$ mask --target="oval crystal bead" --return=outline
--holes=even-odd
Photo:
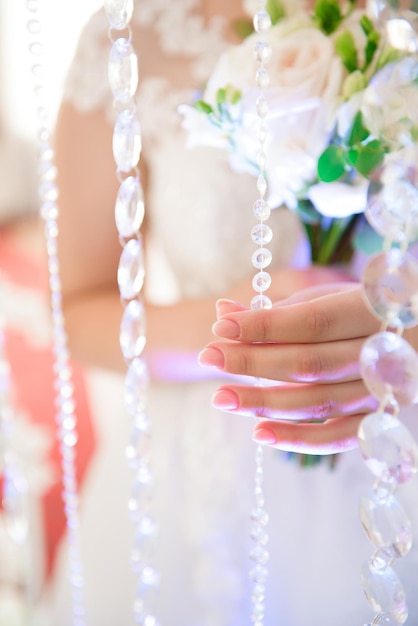
[[[142,240],[130,239],[123,249],[120,259],[117,275],[119,290],[122,298],[129,300],[136,297],[141,291],[144,281],[145,273]]]
[[[115,100],[121,103],[126,103],[132,98],[136,91],[138,83],[138,64],[137,57],[131,44],[127,39],[121,37],[114,42],[110,51],[108,69],[108,78],[110,87]]]
[[[115,206],[115,221],[120,237],[128,238],[136,234],[141,227],[144,217],[145,211],[143,189],[139,179],[135,177],[129,176],[121,183],[118,193]]]
[[[370,259],[364,271],[363,280],[365,295],[370,306],[377,316],[391,326],[396,327],[407,327],[414,326],[418,321],[418,262],[408,253],[396,248],[392,248],[386,253],[379,253]]]
[[[401,406],[407,406],[415,402],[418,397],[418,355],[407,341],[393,332],[382,332],[371,336],[363,345],[360,355],[360,368],[365,384],[374,396],[383,402],[389,395]]]
[[[120,332],[120,344],[122,353],[126,360],[130,360],[141,355],[146,343],[146,327],[145,312],[143,303],[137,300],[131,300],[125,308],[121,323]]]
[[[397,558],[405,556],[410,550],[412,543],[412,534],[411,523],[404,509],[395,496],[391,495],[384,499],[379,498],[377,494],[371,489],[368,494],[362,497],[360,501],[360,519],[367,535],[372,544],[378,548],[387,548],[393,558]]]
[[[129,414],[134,417],[143,413],[147,403],[147,395],[149,380],[149,376],[145,361],[141,358],[135,358],[129,365],[125,379],[125,403]]]
[[[134,6],[134,0],[104,0],[104,7],[110,26],[117,30],[121,30],[126,27],[132,18]]]
[[[358,430],[359,447],[367,466],[374,475],[383,480],[393,478],[399,483],[405,482],[413,477],[417,470],[418,451],[417,446],[410,432],[399,419],[386,412],[376,412],[370,414],[363,419]]]
[[[139,119],[133,111],[127,110],[123,110],[118,116],[114,127],[112,148],[114,159],[119,170],[123,172],[128,172],[138,164],[142,148],[141,131]]]
[[[401,625],[406,621],[408,614],[405,591],[396,573],[390,566],[380,570],[373,567],[371,560],[363,564],[361,572],[361,581],[367,599],[374,611],[381,613],[385,613],[391,617],[395,623]]]
[[[372,227],[381,235],[397,242],[407,243],[418,238],[418,167],[416,161],[416,155],[415,150],[411,156],[406,151],[405,158],[398,158],[387,162],[381,167],[376,169],[370,179],[366,209],[365,214]]]

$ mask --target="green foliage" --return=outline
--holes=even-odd
[[[346,164],[345,151],[342,146],[332,144],[325,149],[325,150],[319,158],[317,170],[319,180],[323,182],[333,182],[341,178],[346,172]]]
[[[337,29],[343,19],[343,16],[339,2],[336,0],[317,0],[314,7],[314,18],[320,30],[329,35]]]
[[[266,6],[266,10],[267,10],[269,14],[273,25],[275,24],[285,17],[286,13],[283,4],[280,0],[267,0]]]
[[[199,111],[203,113],[208,115],[212,113],[213,113],[213,109],[211,105],[206,102],[202,100],[199,100],[194,103],[194,108]]]
[[[347,30],[341,33],[336,39],[335,44],[335,48],[336,52],[340,57],[343,64],[350,74],[358,69],[358,55],[353,34]]]

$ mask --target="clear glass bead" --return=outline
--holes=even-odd
[[[260,220],[265,221],[270,217],[271,211],[270,207],[267,201],[263,199],[259,199],[254,202],[253,208],[253,212],[256,218]]]
[[[141,358],[136,358],[129,364],[125,380],[125,401],[128,412],[133,417],[144,412],[147,401],[147,394],[149,382],[149,376],[145,361]]]
[[[253,22],[255,31],[260,34],[267,33],[272,25],[271,19],[269,14],[266,10],[262,10],[257,12],[254,16]]]
[[[263,546],[267,545],[269,538],[268,534],[263,525],[254,525],[251,531],[250,535],[252,540]]]
[[[118,231],[121,237],[126,238],[133,236],[138,232],[142,225],[145,213],[143,189],[140,180],[132,176],[128,176],[121,184],[118,193],[115,206],[115,220]]]
[[[369,560],[363,566],[361,572],[361,581],[368,601],[375,612],[379,613],[383,612],[389,615],[394,619],[396,624],[402,624],[406,621],[408,614],[405,591],[395,571],[390,566],[383,570],[376,570]]]
[[[270,274],[266,272],[260,272],[253,277],[252,285],[254,290],[262,292],[267,290],[271,285],[272,280]]]
[[[114,159],[119,170],[123,172],[128,172],[137,165],[140,157],[142,146],[140,121],[134,111],[124,110],[119,114],[114,127],[113,138],[113,153]]]
[[[134,298],[140,293],[144,282],[145,273],[142,241],[137,239],[130,239],[124,247],[121,255],[117,273],[117,278],[121,297],[127,300]]]
[[[371,336],[363,345],[360,355],[360,367],[362,377],[370,392],[381,401],[385,400],[389,395],[401,406],[407,406],[414,403],[418,398],[418,355],[409,343],[400,336],[392,332],[382,332]]]
[[[104,6],[109,23],[112,28],[119,30],[125,29],[132,17],[134,6],[134,0],[104,0]]]
[[[261,118],[265,118],[268,114],[269,110],[269,106],[268,102],[266,98],[260,96],[260,97],[257,98],[256,105],[256,109],[257,115]]]
[[[266,68],[264,66],[259,68],[258,68],[256,72],[256,82],[257,86],[261,89],[265,89],[269,86],[270,82],[270,77],[268,72]]]
[[[392,477],[400,483],[410,480],[417,472],[418,451],[417,446],[410,432],[399,419],[386,412],[374,412],[365,417],[360,424],[358,432],[359,446],[366,464],[372,473],[379,478]]]
[[[267,549],[266,549],[262,546],[255,546],[250,552],[250,557],[253,561],[264,565],[268,562],[269,558],[269,553]]]
[[[416,151],[404,151],[402,158],[398,155],[394,158],[388,160],[371,175],[365,214],[372,227],[381,235],[395,242],[407,243],[418,238],[418,167],[416,160]]]
[[[270,298],[263,294],[261,294],[252,298],[250,305],[251,309],[255,310],[264,309],[271,309],[272,307],[272,302]]]
[[[418,50],[418,41],[417,37],[418,29],[418,19],[417,6],[415,0],[402,0],[395,2],[388,0],[369,0],[369,8],[373,17],[381,29],[386,35],[391,45],[395,48],[406,51],[410,53],[416,53]]]
[[[126,305],[123,315],[120,328],[120,345],[123,356],[128,360],[130,360],[141,355],[146,343],[146,327],[145,310],[142,302],[136,300],[132,300]]]
[[[264,197],[267,191],[267,181],[264,175],[260,174],[257,179],[257,189],[259,193],[262,198]]]
[[[388,549],[392,558],[398,558],[406,555],[410,550],[412,543],[412,534],[411,523],[404,509],[395,496],[391,495],[384,500],[380,499],[372,489],[368,494],[362,497],[360,501],[360,518],[366,533],[370,541],[377,547],[384,547]]]
[[[255,251],[252,256],[252,263],[255,268],[259,269],[263,269],[267,267],[271,264],[272,260],[272,255],[271,251],[265,248],[261,248]]]
[[[273,236],[273,232],[270,226],[266,224],[256,224],[252,229],[251,233],[251,237],[254,243],[261,246],[268,245],[272,240]]]
[[[260,63],[268,63],[272,55],[272,51],[271,47],[267,42],[263,41],[257,41],[254,48],[254,53],[256,61]]]
[[[364,290],[369,304],[377,316],[391,326],[396,327],[405,327],[414,326],[418,321],[418,262],[408,253],[396,248],[391,248],[388,252],[375,255],[368,262],[364,272],[363,279]]]
[[[117,102],[126,103],[132,98],[136,91],[138,83],[138,59],[131,44],[126,38],[118,38],[113,44],[109,55],[108,76],[109,84],[114,98]]]
[[[250,570],[250,580],[257,583],[262,583],[262,584],[266,582],[268,578],[268,570],[264,565],[258,564]]]

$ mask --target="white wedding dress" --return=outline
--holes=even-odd
[[[251,199],[256,197],[255,180],[230,171],[225,154],[215,149],[187,149],[176,106],[192,100],[195,90],[204,83],[224,45],[222,17],[205,24],[198,14],[200,0],[140,0],[136,8],[134,45],[139,52],[140,82],[138,105],[143,134],[143,151],[149,165],[150,185],[147,207],[154,250],[148,271],[151,297],[160,302],[225,294],[231,286],[253,273],[250,260],[254,247],[249,234],[254,221]],[[157,476],[156,513],[161,527],[157,549],[157,566],[163,576],[157,610],[162,626],[246,626],[251,624],[249,515],[252,508],[255,446],[251,440],[251,419],[212,410],[209,398],[220,381],[206,380],[200,380],[152,384],[149,409],[153,424],[153,443]],[[362,563],[373,552],[360,525],[358,511],[359,495],[373,482],[357,450],[341,456],[333,472],[325,462],[313,469],[301,469],[277,451],[265,448],[265,479],[266,507],[269,513],[270,557],[265,626],[360,626],[370,621],[373,614],[363,595],[359,574]],[[125,464],[124,449],[129,433],[123,407],[123,386],[119,376],[94,371],[91,375],[92,401],[96,416],[99,448],[82,491],[82,533],[89,626],[131,625],[135,580],[129,569],[129,551],[134,537],[126,506],[132,476]],[[111,105],[105,72],[109,45],[105,15],[96,14],[85,30],[68,80],[66,97],[83,113]],[[48,607],[42,625],[71,626],[64,544],[58,561]],[[288,211],[275,211],[270,222],[275,232],[273,254],[276,265],[292,262],[301,236],[295,219]],[[411,610],[410,624],[418,624],[418,536],[414,549],[396,567],[407,589]],[[415,481],[400,491],[418,531],[418,493]],[[183,77],[171,71],[171,58],[184,59]]]

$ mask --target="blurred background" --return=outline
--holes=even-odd
[[[36,209],[36,187],[34,161],[34,140],[36,136],[36,121],[30,69],[32,58],[28,51],[27,23],[30,16],[26,0],[0,0],[0,218],[2,222]],[[39,0],[43,28],[42,39],[45,47],[44,62],[46,74],[45,81],[52,120],[54,119],[62,91],[63,82],[77,42],[79,32],[92,13],[103,4],[98,0],[74,0],[67,2],[56,0]]]

